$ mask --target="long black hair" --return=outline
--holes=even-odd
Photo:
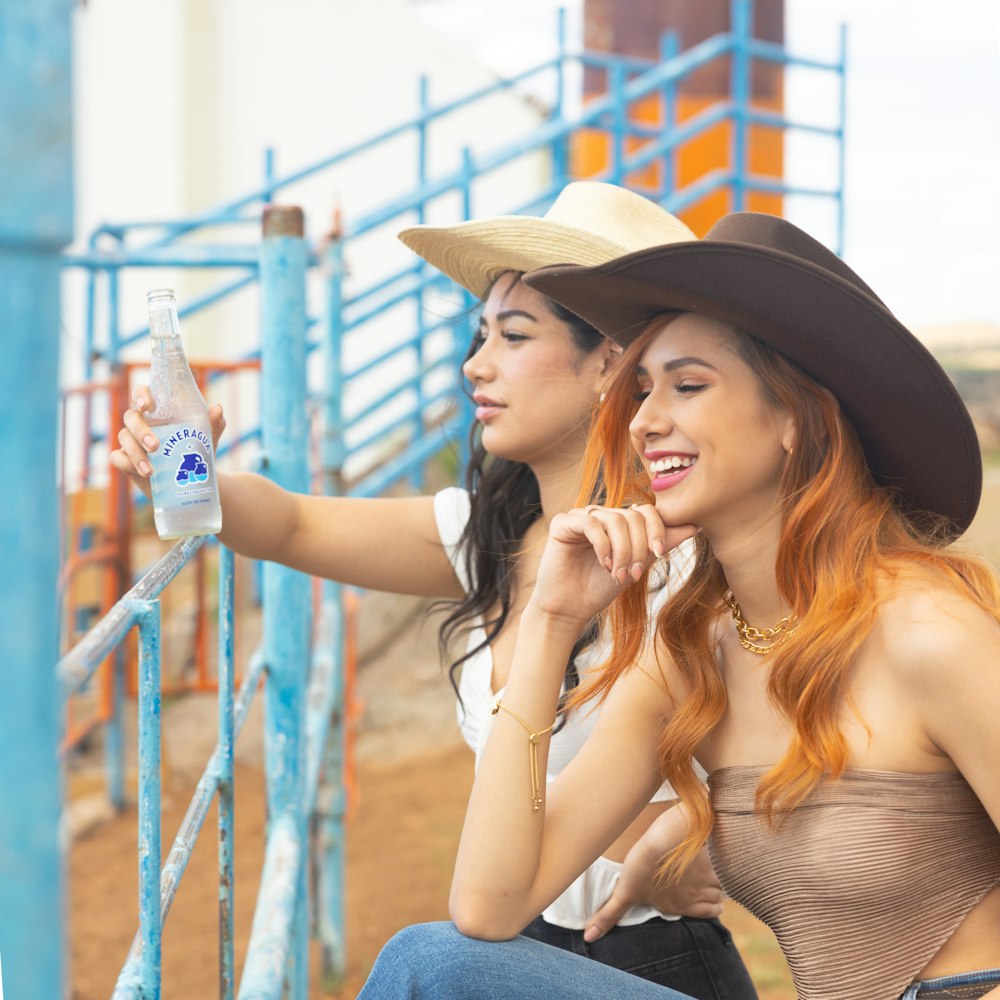
[[[481,444],[481,427],[475,423],[470,432],[470,459],[464,477],[470,500],[470,516],[458,542],[471,590],[455,603],[439,628],[439,644],[444,658],[455,639],[481,623],[485,633],[483,641],[454,659],[449,666],[450,681],[460,701],[458,671],[462,665],[489,645],[502,630],[510,614],[516,554],[527,530],[542,514],[539,486],[533,471],[527,464],[490,455]],[[547,307],[566,327],[580,355],[587,355],[606,340],[600,332],[558,303],[546,298]],[[580,683],[575,663],[577,656],[598,638],[598,624],[595,618],[577,640],[569,656],[565,674],[565,693],[570,691]],[[470,347],[466,361],[475,354],[480,344],[477,336]],[[504,272],[504,276],[514,274],[520,280],[520,272]],[[493,286],[482,295],[484,303]]]

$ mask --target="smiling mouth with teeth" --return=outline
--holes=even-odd
[[[689,468],[697,463],[697,458],[688,456],[678,456],[676,455],[665,458],[656,460],[650,463],[650,475],[654,478],[666,475],[675,474],[678,470]]]

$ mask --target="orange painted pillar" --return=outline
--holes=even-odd
[[[681,53],[707,38],[730,30],[731,0],[585,0],[584,49],[589,52],[603,52],[660,61],[660,40],[667,31],[675,33]],[[673,178],[664,178],[662,163],[625,176],[625,183],[661,192],[679,190],[714,170],[731,170],[732,123],[724,120],[682,145],[673,158]],[[672,122],[666,121],[661,96],[651,95],[629,107],[629,121],[666,128],[686,120],[731,95],[731,58],[722,56],[685,78],[677,89]],[[783,132],[777,129],[754,125],[747,128],[746,166],[750,174],[781,180],[783,174]],[[587,130],[577,135],[573,148],[573,176],[590,177],[607,170],[612,162],[611,138],[605,131]],[[783,75],[781,65],[753,59],[751,75],[752,106],[763,111],[783,112]],[[752,34],[756,39],[784,44],[784,0],[754,0]],[[728,190],[717,191],[679,213],[700,236],[723,214],[733,209]],[[606,94],[610,85],[603,70],[589,67],[584,72],[584,101]],[[749,192],[745,208],[781,215],[782,199],[779,195]],[[628,153],[641,147],[643,140],[634,138],[625,144]]]

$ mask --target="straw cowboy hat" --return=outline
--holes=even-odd
[[[719,219],[702,241],[650,248],[595,267],[551,266],[527,276],[525,282],[566,307],[624,346],[636,338],[654,317],[665,312],[691,311],[734,325],[770,345],[835,395],[859,434],[871,471],[879,483],[894,488],[900,507],[916,517],[921,510],[948,518],[958,534],[967,529],[979,505],[982,477],[981,454],[972,421],[951,380],[923,345],[897,320],[872,290],[833,253],[788,221],[759,213],[735,213]]]
[[[627,189],[603,182],[583,181],[568,184],[543,216],[503,216],[465,222],[442,228],[423,225],[401,230],[399,239],[428,262],[481,299],[501,273],[512,270],[523,272],[554,263],[598,264],[643,248],[697,238],[693,232],[682,222],[649,199]]]

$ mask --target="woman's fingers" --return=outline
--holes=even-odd
[[[217,450],[219,440],[226,426],[226,421],[223,412],[222,406],[218,404],[213,404],[208,411],[213,441],[213,449]]]
[[[151,495],[150,477],[152,470],[144,450],[137,446],[130,432],[124,428],[119,432],[118,439],[122,447],[112,452],[109,457],[110,465],[128,477],[147,497]]]
[[[135,440],[147,452],[154,451],[159,445],[159,440],[146,421],[144,414],[155,405],[147,386],[138,385],[133,389],[132,396],[133,408],[126,410],[123,419],[124,424]]]
[[[654,504],[638,504],[630,508],[640,513],[644,520],[651,549],[657,557],[662,556],[686,540],[694,536],[700,529],[694,524],[670,525],[665,525]]]
[[[638,510],[607,508],[596,505],[591,505],[584,509],[588,520],[587,537],[591,540],[600,561],[620,585],[640,579],[650,564],[655,554],[648,537],[646,520]]]
[[[612,895],[590,918],[584,933],[584,942],[591,943],[600,939],[616,926],[618,922],[624,915],[637,901],[630,898],[621,889],[621,883],[619,883]]]
[[[147,479],[151,474],[152,469],[146,448],[137,440],[132,430],[125,426],[119,430],[118,435],[119,451],[113,453],[113,456],[122,456],[124,460],[113,462],[114,466],[131,476],[136,474]]]

